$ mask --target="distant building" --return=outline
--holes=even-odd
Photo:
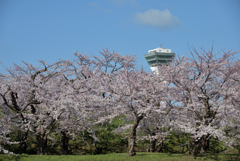
[[[171,53],[171,49],[166,49],[162,47],[158,47],[160,48],[153,49],[148,51],[148,54],[144,55],[144,56],[152,71],[154,71],[158,68],[155,66],[160,65],[166,65],[170,63],[174,59],[175,55],[175,53]]]

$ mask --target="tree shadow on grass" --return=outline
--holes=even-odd
[[[25,160],[22,158],[25,158],[29,156],[27,155],[8,155],[10,156],[6,155],[1,155],[0,157],[0,161],[16,161]]]
[[[227,161],[240,161],[240,155],[239,154],[235,154],[233,155],[228,155],[228,157]]]
[[[219,154],[211,154],[206,157],[214,160],[217,161],[221,161],[222,160],[220,156],[219,158]]]
[[[144,153],[140,152],[142,153],[138,153],[134,156],[150,156],[158,154],[156,153],[146,153],[148,152]]]
[[[238,154],[209,154],[208,153],[207,158],[217,161],[240,161],[240,155]]]
[[[184,154],[180,154],[177,156],[174,154],[176,153],[163,153],[151,152],[153,153],[150,152],[148,153],[137,153],[136,157],[137,156],[144,156],[148,157],[146,156],[158,155],[162,157],[181,157],[185,155]]]

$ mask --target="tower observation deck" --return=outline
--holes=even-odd
[[[175,55],[175,53],[173,53],[172,54],[171,49],[166,49],[162,47],[158,47],[160,48],[153,49],[148,51],[148,54],[144,55],[144,57],[149,65],[152,71],[154,71],[158,68],[155,66],[162,65],[166,65],[170,63],[174,59]]]

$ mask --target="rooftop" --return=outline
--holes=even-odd
[[[166,49],[162,47],[158,47],[160,48],[153,49],[148,51],[148,54],[155,53],[155,52],[166,53],[171,53],[171,49]]]
[[[148,51],[148,54],[144,55],[145,58],[150,67],[151,67],[163,64],[163,65],[167,65],[169,63],[173,61],[171,60],[175,57],[175,53],[171,53],[171,49],[166,49],[162,47],[158,47],[160,48],[153,49]]]

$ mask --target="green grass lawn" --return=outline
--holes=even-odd
[[[157,153],[146,153],[142,152],[136,154],[138,155],[131,157],[126,156],[126,153],[117,153],[102,155],[67,155],[63,156],[59,155],[21,155],[15,156],[11,155],[9,158],[8,155],[0,155],[0,161],[52,161],[102,161],[123,161],[127,160],[132,161],[194,161],[198,160],[215,161],[240,161],[240,155],[220,154],[207,154],[194,158],[190,156],[182,154],[177,154]]]

